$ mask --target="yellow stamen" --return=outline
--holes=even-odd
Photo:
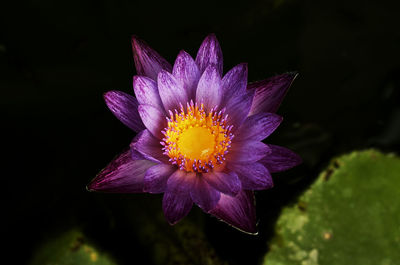
[[[224,118],[224,110],[218,112],[214,109],[210,110],[207,114],[202,103],[199,108],[199,106],[192,101],[187,103],[186,112],[182,105],[179,113],[176,109],[174,114],[169,110],[170,118],[167,117],[168,125],[163,131],[165,137],[161,143],[164,147],[164,154],[168,155],[172,164],[177,164],[181,170],[185,170],[189,172],[207,172],[215,167],[213,166],[222,164],[225,159],[224,157],[230,146],[233,134],[230,132],[233,126],[227,126],[227,114]]]

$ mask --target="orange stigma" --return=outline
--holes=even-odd
[[[163,145],[164,154],[170,157],[169,161],[173,164],[175,164],[182,170],[189,172],[194,172],[203,173],[208,172],[213,169],[215,165],[221,165],[225,159],[227,153],[234,135],[231,132],[233,125],[227,126],[227,119],[228,115],[224,115],[225,108],[217,113],[216,106],[207,113],[205,112],[203,104],[198,105],[190,101],[186,107],[186,111],[181,104],[179,113],[175,108],[175,113],[169,110],[170,117],[167,117],[168,125],[162,132],[165,136],[160,143]]]

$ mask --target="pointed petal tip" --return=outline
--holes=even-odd
[[[179,52],[177,58],[178,56],[189,55],[190,57],[190,54],[184,50],[182,48]]]
[[[85,186],[86,190],[86,191],[90,192],[94,192],[95,190],[94,188],[93,190],[93,185],[91,181],[90,183]]]
[[[171,226],[173,226],[180,222],[183,218],[178,220],[170,220],[170,219],[166,217],[167,223]]]
[[[221,198],[216,207],[210,211],[208,213],[216,217],[220,220],[237,229],[242,232],[255,235],[258,233],[256,215],[255,210],[255,200],[253,191],[243,190],[234,197],[225,194],[221,195]]]
[[[131,40],[134,41],[134,40],[139,38],[138,37],[136,34],[132,34],[131,36]]]
[[[261,112],[250,116],[249,115],[246,119],[235,135],[235,141],[253,140],[257,141],[261,141],[268,137],[279,127],[283,120],[283,117],[277,114],[265,112]]]
[[[106,102],[108,99],[111,95],[112,94],[114,94],[120,92],[116,90],[110,90],[103,93],[103,98]]]
[[[290,76],[292,78],[291,83],[292,84],[294,80],[298,78],[299,74],[299,72],[297,71],[289,71],[291,72],[287,72],[286,75]]]
[[[295,76],[298,76],[299,72],[297,71],[289,71],[285,73],[284,74]]]
[[[131,41],[132,49],[134,53],[135,54],[141,50],[142,48],[147,49],[148,45],[148,44],[137,36],[136,35],[132,35],[131,37]]]
[[[113,104],[113,99],[116,97],[122,97],[126,95],[129,97],[130,97],[130,95],[126,93],[119,90],[108,90],[110,91],[103,92],[103,99],[104,99],[106,104]]]
[[[91,182],[86,185],[86,187],[85,187],[87,192],[95,193],[95,192],[99,193],[98,192],[102,193],[107,192],[106,190],[102,190],[100,186],[99,188],[99,183],[96,182],[97,177],[95,177]]]
[[[114,116],[118,119],[124,124],[135,132],[139,132],[145,128],[140,118],[138,111],[138,104],[137,99],[133,96],[124,92],[116,90],[111,90],[103,93],[103,98],[107,106]]]
[[[205,39],[210,39],[217,40],[216,34],[214,33],[209,33],[206,37]]]
[[[293,153],[296,155],[294,165],[293,167],[299,166],[300,165],[304,162],[302,158],[297,153]]]
[[[139,45],[143,43],[144,41],[140,39],[137,35],[132,35],[131,38],[132,47],[134,48]]]
[[[291,156],[292,154],[291,160],[292,158],[292,164],[290,168],[289,169],[300,165],[304,162],[303,161],[302,157],[293,151],[292,151],[289,149],[287,150],[291,151]]]
[[[277,78],[286,79],[289,84],[289,88],[291,86],[295,79],[297,79],[299,75],[299,72],[297,71],[291,71],[275,76],[268,78],[271,79]]]
[[[241,232],[246,234],[254,236],[258,236],[259,233],[257,224],[256,223],[254,227],[246,228],[242,228],[234,226],[235,225],[227,224],[229,225]]]
[[[163,69],[162,69],[158,72],[157,76],[157,80],[161,78],[166,75],[168,75],[169,72]]]
[[[264,80],[255,82],[248,84],[247,89],[256,91],[254,96],[250,112],[250,115],[259,113],[260,112],[276,112],[283,100],[283,99],[294,81],[298,75],[297,71],[293,71],[274,76]]]
[[[86,191],[91,192],[104,192],[101,187],[101,182],[102,178],[99,177],[99,176],[103,170],[93,178],[86,186]]]
[[[229,223],[229,222],[215,216],[214,216],[217,220],[228,225],[229,226],[241,232],[249,235],[258,236],[259,233],[258,228],[258,223],[255,224],[250,226],[251,227],[238,226],[240,225]],[[213,210],[209,211],[212,212],[212,211]]]
[[[235,224],[231,223],[227,220],[222,219],[212,213],[214,211],[212,210],[208,212],[210,214],[220,222],[225,224],[237,230],[242,233],[254,236],[258,236],[259,234],[258,226],[258,222],[255,223],[245,227],[238,224]]]
[[[240,63],[236,66],[239,67],[246,68],[246,71],[248,67],[248,63],[247,62],[243,62],[241,63]]]
[[[268,155],[263,158],[259,161],[262,164],[272,173],[274,173],[288,170],[296,166],[300,165],[303,161],[301,157],[297,154],[289,149],[285,147],[268,144],[272,152]]]
[[[210,34],[206,36],[206,37],[203,41],[198,51],[195,59],[196,63],[199,67],[200,72],[203,73],[203,72],[207,66],[211,64],[215,64],[219,70],[220,75],[222,75],[223,71],[223,57],[221,47],[215,35],[216,34]]]
[[[166,59],[164,58],[144,41],[137,37],[138,36],[133,35],[131,39],[132,48],[136,71],[139,75],[143,75],[148,77],[154,80],[157,78],[157,73],[162,69],[170,71],[172,70],[172,67]]]

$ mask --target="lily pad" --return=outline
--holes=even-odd
[[[108,255],[102,253],[94,246],[87,242],[87,240],[79,230],[72,230],[48,241],[38,248],[30,264],[31,265],[56,264],[59,265],[79,265],[83,264],[104,265],[117,265]]]
[[[398,264],[400,256],[400,159],[394,155],[390,154],[385,155],[375,150],[349,153],[333,160],[331,164],[299,199],[296,205],[283,209],[276,226],[276,235],[270,245],[270,249],[264,260],[263,265],[305,265],[324,264],[381,265]]]

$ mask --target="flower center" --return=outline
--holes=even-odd
[[[170,117],[167,117],[168,125],[162,132],[165,136],[161,143],[164,147],[164,154],[168,155],[172,164],[178,165],[181,170],[185,170],[189,172],[208,172],[214,168],[214,166],[222,164],[230,146],[233,135],[231,132],[233,126],[227,126],[227,115],[224,116],[224,110],[217,112],[215,107],[207,113],[204,109],[203,103],[199,106],[192,101],[186,104],[186,112],[182,104],[179,113],[175,108],[175,113],[169,111]]]
[[[209,128],[196,126],[196,127],[187,128],[186,130],[182,132],[178,140],[177,145],[181,153],[185,154],[187,158],[192,160],[200,158],[205,158],[214,152],[215,142],[215,137],[211,132]]]

